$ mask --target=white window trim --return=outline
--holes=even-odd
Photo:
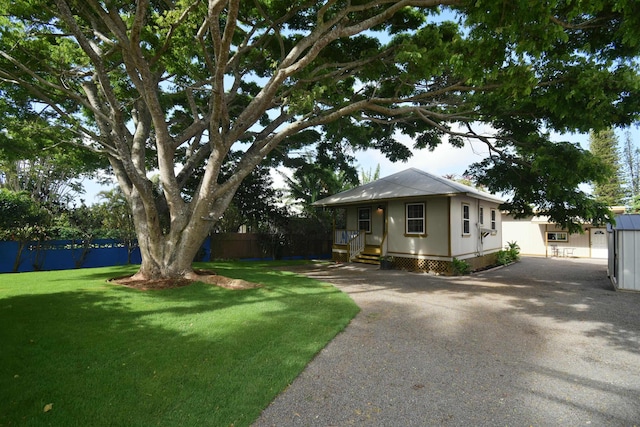
[[[484,208],[485,207],[481,206],[479,208],[479,223],[482,227],[484,224]]]
[[[462,234],[463,236],[467,236],[471,234],[471,207],[469,203],[462,203]],[[465,207],[467,208],[466,210],[467,216],[465,219]],[[466,226],[466,230],[468,231],[465,231],[465,224]]]
[[[422,235],[426,234],[426,206],[424,202],[420,203],[405,203],[405,234],[410,235]],[[414,206],[417,205],[422,205],[422,217],[409,218],[408,214],[409,212],[409,206]],[[409,221],[410,219],[414,221],[418,220],[422,220],[422,231],[417,232],[415,231],[409,231]]]
[[[491,209],[491,230],[497,230],[497,213],[496,209]]]

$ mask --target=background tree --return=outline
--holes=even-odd
[[[82,145],[75,133],[55,122],[55,116],[40,105],[41,111],[35,111],[32,105],[21,103],[13,103],[7,98],[0,98],[0,137],[0,187],[17,192],[26,191],[35,200],[52,210],[66,207],[85,192],[82,183],[84,179],[94,177],[98,171],[108,167],[108,161],[95,153],[78,146]],[[0,89],[0,95],[9,97],[10,93]]]
[[[618,149],[618,140],[613,129],[608,129],[596,132],[590,132],[589,137],[590,150],[592,154],[601,160],[608,173],[608,179],[594,183],[594,194],[597,200],[609,206],[617,206],[622,205],[625,198],[625,192],[623,186],[623,180],[621,172],[621,164]]]
[[[360,176],[360,185],[366,184],[370,182],[374,181],[380,178],[380,165],[379,163],[374,171],[373,170],[372,172],[370,168],[367,172],[362,167],[361,171]]]
[[[399,133],[412,137],[416,148],[436,147],[448,133],[450,144],[461,147],[463,138],[474,138],[487,144],[492,154],[490,160],[473,166],[474,176],[491,190],[509,194],[510,201],[504,206],[523,216],[534,209],[573,230],[584,220],[606,221],[607,208],[576,189],[580,183],[604,179],[596,157],[568,143],[553,143],[542,130],[584,132],[633,123],[640,108],[639,84],[636,61],[640,47],[640,4],[626,0],[567,2],[428,0],[359,1],[355,2],[200,0],[185,1],[17,0],[0,4],[0,82],[7,97],[29,105],[46,105],[54,120],[107,158],[132,210],[142,256],[139,278],[191,276],[191,261],[215,220],[222,216],[242,182],[265,157],[276,153],[284,160],[290,151],[316,143],[320,153],[338,154],[351,149],[377,148],[393,161],[407,159],[412,151],[397,140]],[[191,198],[185,198],[184,186],[202,165],[204,172]],[[221,183],[222,168],[231,150],[244,153]],[[497,132],[490,137],[474,131],[474,124],[490,124]],[[155,194],[149,171],[158,170],[160,194]],[[443,8],[458,22],[433,19]]]
[[[634,142],[631,137],[631,134],[628,130],[625,134],[622,153],[622,168],[627,186],[628,194],[628,202],[633,212],[640,212],[640,149]]]
[[[131,255],[133,251],[137,246],[135,228],[131,210],[124,195],[118,187],[110,190],[100,192],[99,195],[102,202],[93,208],[98,210],[102,219],[102,226],[105,232],[105,237],[119,240],[123,242],[127,249],[127,263],[131,263]]]
[[[358,185],[358,176],[353,174],[356,169],[351,169],[347,172],[338,170],[333,166],[323,165],[322,163],[315,160],[313,154],[308,153],[298,164],[297,168],[290,177],[283,173],[280,174],[285,179],[287,197],[291,204],[299,209],[303,216],[313,218],[318,215],[318,208],[311,205],[316,201],[329,196],[354,187]]]
[[[23,250],[30,241],[40,241],[45,239],[51,217],[48,211],[41,206],[41,204],[33,200],[27,192],[14,192],[0,187],[0,240],[9,240],[18,242],[18,246],[16,258],[14,261],[13,271],[17,272],[22,261],[21,256]]]

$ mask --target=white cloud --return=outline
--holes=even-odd
[[[380,176],[383,177],[412,167],[440,176],[449,174],[462,175],[471,164],[481,161],[488,156],[488,148],[481,141],[465,139],[464,146],[460,148],[454,147],[448,143],[448,138],[432,151],[425,149],[414,149],[412,140],[408,136],[401,135],[397,138],[414,153],[407,162],[399,162],[393,163],[377,150],[368,150],[355,153],[358,169],[370,170],[374,171],[379,163],[380,167]],[[492,130],[488,127],[476,128],[476,132],[489,136]]]

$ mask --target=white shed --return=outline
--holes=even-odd
[[[608,264],[608,274],[614,286],[618,290],[625,290],[640,291],[640,214],[634,214],[632,215],[617,215],[615,226],[608,225],[608,245],[609,249]]]

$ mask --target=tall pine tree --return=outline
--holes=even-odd
[[[597,200],[612,206],[620,205],[624,202],[625,194],[623,187],[620,166],[620,159],[618,149],[618,141],[617,137],[612,129],[608,129],[602,131],[590,133],[590,150],[594,156],[600,158],[609,169],[609,179],[605,182],[594,184],[594,194]]]
[[[628,130],[625,135],[625,139],[623,145],[623,172],[627,187],[628,204],[630,205],[633,212],[637,212],[640,211],[640,150],[631,138],[631,134]]]

